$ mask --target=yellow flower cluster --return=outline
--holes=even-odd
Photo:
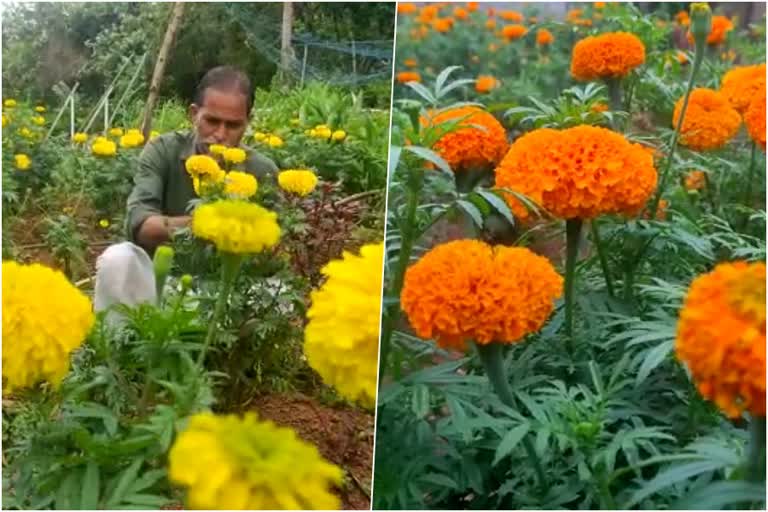
[[[230,148],[225,148],[221,154],[225,162],[235,164],[239,164],[245,161],[247,157],[245,150],[235,147]]]
[[[30,129],[26,127],[23,127],[19,129],[19,135],[23,137],[24,138],[30,139],[34,137],[34,135]]]
[[[22,153],[14,155],[14,163],[15,167],[19,170],[28,170],[31,165],[31,160],[28,155]]]
[[[766,267],[764,262],[748,263],[742,262],[720,264],[711,272],[697,277],[691,284],[679,317],[675,350],[677,357],[687,365],[701,394],[714,402],[728,417],[737,418],[745,409],[758,416],[766,416]]]
[[[284,145],[284,141],[278,136],[273,134],[269,134],[261,132],[256,132],[254,135],[254,139],[258,142],[266,144],[274,148],[282,147]]]
[[[383,255],[384,245],[380,243],[363,246],[358,256],[345,251],[341,260],[330,261],[321,271],[328,279],[322,287],[311,294],[312,305],[307,314],[309,322],[305,330],[304,350],[308,362],[320,375],[326,383],[336,388],[339,394],[353,401],[358,401],[368,408],[374,408],[376,395],[378,346],[380,315]]]
[[[258,184],[256,178],[252,175],[248,173],[237,171],[231,171],[224,177],[225,189],[225,194],[235,199],[248,199],[256,193],[258,188]]]
[[[117,127],[110,129],[108,132],[109,135],[113,137],[120,137],[124,135],[124,132],[122,128]]]
[[[347,135],[345,131],[340,129],[332,130],[328,125],[320,124],[311,129],[307,130],[305,134],[311,137],[325,140],[340,141],[344,140]]]
[[[196,236],[213,242],[219,251],[237,254],[258,253],[275,245],[279,240],[281,233],[276,214],[256,204],[238,200],[221,200],[201,205],[194,211],[192,223],[192,232]]]
[[[9,98],[10,99],[6,99],[3,104],[5,108],[15,108],[17,105],[17,103],[15,99]]]
[[[117,145],[112,141],[104,137],[97,137],[94,141],[91,148],[92,152],[95,156],[106,157],[111,157],[116,155],[117,149]]]
[[[39,105],[35,107],[35,111],[39,113],[45,113],[47,109],[43,106],[41,105]]]
[[[234,415],[217,416],[207,412],[192,416],[186,429],[180,433],[169,453],[169,480],[188,488],[187,507],[194,509],[251,510],[309,510],[313,509],[330,510],[340,509],[339,499],[330,490],[342,483],[343,472],[340,468],[324,460],[316,447],[298,438],[293,430],[279,427],[268,421],[260,421],[253,412],[241,418]]]
[[[213,158],[207,155],[191,155],[185,162],[185,169],[192,179],[194,189],[196,194],[201,195],[208,185],[218,183],[224,180],[226,173],[219,166],[218,162]]]
[[[211,144],[208,148],[210,154],[215,155],[223,155],[224,151],[228,148],[224,145],[220,144]]]
[[[143,145],[145,139],[141,131],[137,129],[129,129],[125,134],[120,137],[120,146],[124,148],[134,148]]]
[[[78,132],[72,136],[72,141],[78,144],[86,143],[88,139],[88,135],[86,133]]]
[[[94,323],[94,317],[89,299],[69,282],[63,274],[38,264],[22,265],[12,261],[2,262],[2,354],[3,388],[10,391],[31,386],[44,380],[57,386],[69,370],[69,354],[81,345]]]
[[[285,191],[296,194],[303,197],[311,193],[317,185],[318,179],[314,172],[307,170],[292,170],[281,171],[278,175],[278,184]]]
[[[43,116],[37,115],[39,116],[33,116],[31,119],[32,123],[39,126],[43,126],[45,123],[45,119]]]

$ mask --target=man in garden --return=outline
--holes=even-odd
[[[185,159],[195,154],[207,154],[212,143],[233,147],[239,146],[248,124],[253,101],[253,89],[250,79],[240,70],[227,66],[221,66],[209,70],[198,85],[193,103],[188,107],[193,129],[187,132],[172,132],[161,135],[149,142],[140,155],[133,189],[127,201],[126,229],[129,241],[111,246],[98,258],[94,305],[97,311],[105,309],[115,303],[134,304],[155,300],[154,273],[150,257],[158,246],[170,240],[174,232],[188,226],[192,220],[188,208],[190,201],[196,198],[191,178],[185,170]],[[277,168],[272,161],[247,147],[242,147],[246,152],[245,170],[259,179],[276,172]]]

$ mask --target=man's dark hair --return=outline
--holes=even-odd
[[[195,93],[194,102],[198,105],[202,105],[204,101],[205,92],[211,88],[221,91],[229,91],[236,90],[246,96],[247,105],[247,113],[249,116],[253,103],[254,90],[251,81],[245,73],[241,70],[231,66],[219,66],[209,70],[203,77],[199,83]]]

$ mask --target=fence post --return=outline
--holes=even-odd
[[[308,44],[305,44],[304,47],[301,72],[300,81],[300,88],[303,87],[307,62],[308,52]]]
[[[52,133],[59,120],[63,114],[67,106],[67,102],[73,97],[76,91],[79,86],[79,82],[76,83],[69,93],[64,103],[57,114],[50,126],[50,127],[43,140],[44,141],[48,139]]]
[[[356,40],[352,39],[352,62],[353,82],[353,86],[357,86],[357,77],[356,56],[356,48],[355,41]]]

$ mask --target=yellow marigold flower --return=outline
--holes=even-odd
[[[46,112],[46,108],[43,106],[39,105],[35,107],[35,111],[39,113],[44,113]]]
[[[116,155],[117,149],[117,145],[113,141],[104,139],[102,136],[94,141],[91,147],[92,152],[95,156],[104,157],[111,157]]]
[[[31,119],[32,123],[36,125],[41,126],[45,124],[45,118],[42,116],[37,115],[39,116],[33,116]]]
[[[276,214],[256,204],[238,200],[221,200],[201,205],[195,209],[192,222],[192,232],[196,237],[212,241],[219,251],[236,254],[257,253],[274,246],[278,242],[281,233]]]
[[[634,68],[644,63],[645,59],[645,47],[641,40],[633,34],[622,32],[616,32],[587,37],[577,42],[573,49],[570,71],[574,78],[584,81],[589,80],[624,77]]]
[[[10,121],[10,120],[6,114],[4,113],[2,113],[2,127],[4,128]]]
[[[86,133],[78,132],[72,136],[72,141],[76,143],[81,144],[87,142],[88,138],[88,136]]]
[[[766,148],[766,91],[764,86],[754,97],[744,115],[744,121],[748,132],[751,138],[765,150]]]
[[[398,83],[417,82],[421,82],[421,77],[419,73],[414,71],[404,71],[396,73],[396,79]]]
[[[254,135],[254,139],[257,141],[264,141],[266,140],[268,136],[266,133],[260,132],[255,132]]]
[[[564,219],[591,218],[608,213],[621,213],[632,216],[638,214],[657,185],[657,176],[652,154],[639,144],[630,143],[620,134],[604,128],[583,125],[563,130],[539,129],[530,132],[517,139],[496,169],[496,187],[509,188],[523,194],[556,216]],[[506,200],[518,216],[525,219],[528,215],[527,209],[510,194]]]
[[[241,199],[248,199],[256,193],[258,188],[258,184],[256,178],[249,173],[236,171],[231,171],[224,177],[225,187],[225,193],[231,197]]]
[[[19,170],[28,170],[31,165],[31,160],[28,155],[22,153],[14,155],[14,163],[15,167]]]
[[[168,476],[171,481],[188,488],[187,507],[193,509],[248,510],[339,509],[341,504],[330,489],[343,483],[343,470],[324,460],[315,446],[300,439],[293,430],[277,426],[269,421],[259,421],[255,413],[248,413],[242,418],[235,415],[216,415],[205,411],[191,417],[187,426],[178,436],[170,450]]]
[[[274,148],[278,148],[283,146],[284,145],[284,141],[279,137],[275,135],[270,135],[267,139],[266,141],[269,146]]]
[[[122,128],[116,127],[109,130],[109,135],[115,137],[120,137],[124,135],[124,132]]]
[[[679,317],[675,349],[677,358],[686,364],[702,396],[712,401],[729,417],[736,418],[745,410],[757,416],[765,416],[766,366],[766,263],[735,262],[718,264],[713,271],[695,278],[688,291]]]
[[[690,191],[703,189],[706,185],[707,181],[706,176],[704,172],[700,170],[692,170],[685,176],[684,185],[686,189]]]
[[[6,99],[3,104],[5,108],[13,108],[17,106],[17,103],[15,99],[9,99],[11,98],[7,99]]]
[[[730,103],[732,107],[742,114],[746,111],[752,99],[762,90],[764,91],[766,86],[766,64],[764,63],[759,65],[735,67],[725,74],[722,81],[720,92]]]
[[[245,161],[247,156],[245,150],[238,148],[235,147],[231,148],[227,148],[223,151],[222,155],[225,161],[231,163],[235,164],[239,164]]]
[[[494,342],[516,343],[528,334],[538,331],[549,317],[554,308],[554,301],[562,294],[563,280],[546,258],[521,247],[490,246],[478,240],[459,240],[436,246],[406,271],[401,298],[401,306],[417,334],[423,338],[434,338],[443,348],[465,350],[465,341],[470,340],[483,344]]]
[[[502,29],[502,33],[503,37],[510,41],[522,38],[527,32],[527,28],[522,25],[516,24],[511,25],[505,25]]]
[[[217,161],[208,155],[192,155],[185,161],[185,168],[188,174],[194,178],[200,178],[213,179],[222,174],[222,172]]]
[[[27,127],[23,127],[19,129],[19,134],[23,137],[28,139],[33,137],[34,136],[32,132]]]
[[[737,134],[741,122],[741,118],[738,112],[733,109],[725,97],[716,91],[704,88],[696,88],[691,93],[680,135],[681,144],[695,150],[708,150],[720,148]],[[680,98],[675,105],[673,116],[673,127],[677,126],[684,98]]]
[[[341,141],[345,139],[347,135],[345,131],[340,129],[332,132],[331,139],[334,141]]]
[[[101,219],[99,222],[99,225],[100,227],[105,229],[109,227],[110,225],[110,224],[109,220],[105,219]]]
[[[139,132],[138,133],[130,131],[124,135],[120,137],[120,147],[127,148],[133,148],[141,146],[144,142],[144,138],[143,134]]]
[[[225,145],[219,144],[211,144],[208,148],[210,154],[215,155],[223,155],[227,148]]]
[[[444,111],[437,114],[430,112],[430,119],[421,118],[421,126],[436,125],[445,122],[461,120],[459,125],[466,126],[445,134],[434,144],[433,149],[456,171],[494,167],[503,157],[508,147],[505,129],[493,115],[475,106],[465,106]],[[483,126],[484,130],[470,125]]]
[[[305,196],[311,193],[317,185],[318,179],[314,172],[307,170],[286,170],[278,173],[278,183],[281,188],[286,191],[301,196]]]
[[[69,282],[62,273],[38,264],[24,265],[5,260],[2,264],[2,335],[3,339],[2,350],[3,389],[8,391],[33,386],[41,381],[47,381],[57,387],[69,370],[69,355],[81,345],[94,323],[94,317],[89,299]]]
[[[490,75],[481,75],[477,77],[475,84],[475,90],[479,93],[487,93],[501,85],[501,82],[494,77]]]
[[[322,287],[311,294],[311,306],[307,314],[309,322],[305,330],[304,351],[309,365],[317,371],[326,383],[336,388],[339,394],[353,401],[359,401],[371,410],[375,405],[377,378],[377,366],[381,297],[383,255],[384,245],[380,243],[363,246],[358,256],[345,251],[341,260],[330,261],[321,271],[328,279]]]
[[[544,28],[537,30],[537,37],[536,41],[537,45],[542,46],[547,46],[554,42],[554,37],[550,31]]]

